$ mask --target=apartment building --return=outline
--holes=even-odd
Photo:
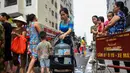
[[[73,0],[60,0],[60,8],[65,7],[69,10],[70,17],[74,18],[73,17],[74,15],[72,14],[74,13],[73,10]]]

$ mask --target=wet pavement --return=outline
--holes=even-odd
[[[92,64],[89,63],[91,59],[91,55],[86,66],[85,73],[92,73]],[[114,68],[109,68],[108,66],[105,70],[98,70],[97,73],[116,73],[114,72]],[[105,66],[107,66],[107,65],[113,65],[113,64],[111,60],[105,60]],[[120,69],[120,73],[127,73],[127,71],[123,69]],[[123,61],[120,61],[120,66],[124,66],[124,62]],[[108,70],[108,69],[110,69]],[[110,70],[110,71],[109,71]]]
[[[85,73],[85,70],[87,62],[89,58],[88,57],[84,57],[79,54],[78,53],[75,57],[77,63],[77,67],[75,67],[75,73]],[[35,69],[35,73],[40,73],[40,68],[39,67],[35,67],[34,71]]]
[[[91,55],[89,52],[89,55],[85,57],[84,57],[79,54],[78,53],[75,57],[77,63],[77,67],[75,69],[75,73],[92,73],[92,64],[89,63],[89,62],[91,59]],[[98,70],[97,73],[115,73],[113,68],[106,68],[105,70]],[[105,60],[106,67],[108,65],[113,65],[111,60]],[[40,73],[40,68],[39,67],[35,67],[35,73]],[[126,70],[121,69],[120,72],[121,73],[127,73]],[[120,65],[123,66],[124,66],[124,64],[121,60]],[[110,69],[111,72],[108,71],[108,69]],[[90,54],[90,58],[89,56]]]

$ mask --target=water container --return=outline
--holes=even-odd
[[[61,42],[54,47],[54,55],[61,56],[61,57],[65,55],[71,55],[70,50],[71,52],[70,48],[71,49],[70,45],[67,44],[63,42],[63,40],[61,40]],[[69,57],[64,57],[64,62],[62,63],[67,64],[71,64],[71,58]]]
[[[64,64],[71,64],[71,59],[69,58],[64,58]]]
[[[61,42],[54,47],[54,55],[69,55],[70,53],[70,51],[71,47],[67,44],[63,42],[63,40],[61,40]]]

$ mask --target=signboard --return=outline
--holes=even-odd
[[[97,59],[102,59],[117,60],[123,60],[124,61],[125,60],[130,61],[130,32],[124,32],[126,33],[122,33],[109,36],[101,37],[96,38],[96,55]]]

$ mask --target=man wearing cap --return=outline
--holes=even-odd
[[[25,19],[21,16],[18,17],[13,19],[14,22],[16,23],[17,27],[15,27],[12,31],[12,40],[16,37],[22,35],[25,37],[26,37],[26,29],[22,26],[26,24],[26,23]],[[13,62],[14,66],[12,67],[16,67],[18,69],[19,66],[21,66],[20,69],[20,73],[25,73],[26,57],[26,50],[24,54],[19,54],[15,52],[13,52]],[[19,55],[20,55],[20,59],[21,65],[18,64],[20,64],[18,60]],[[14,73],[16,73],[16,70],[13,70]],[[25,44],[26,44],[26,43],[25,42]]]

